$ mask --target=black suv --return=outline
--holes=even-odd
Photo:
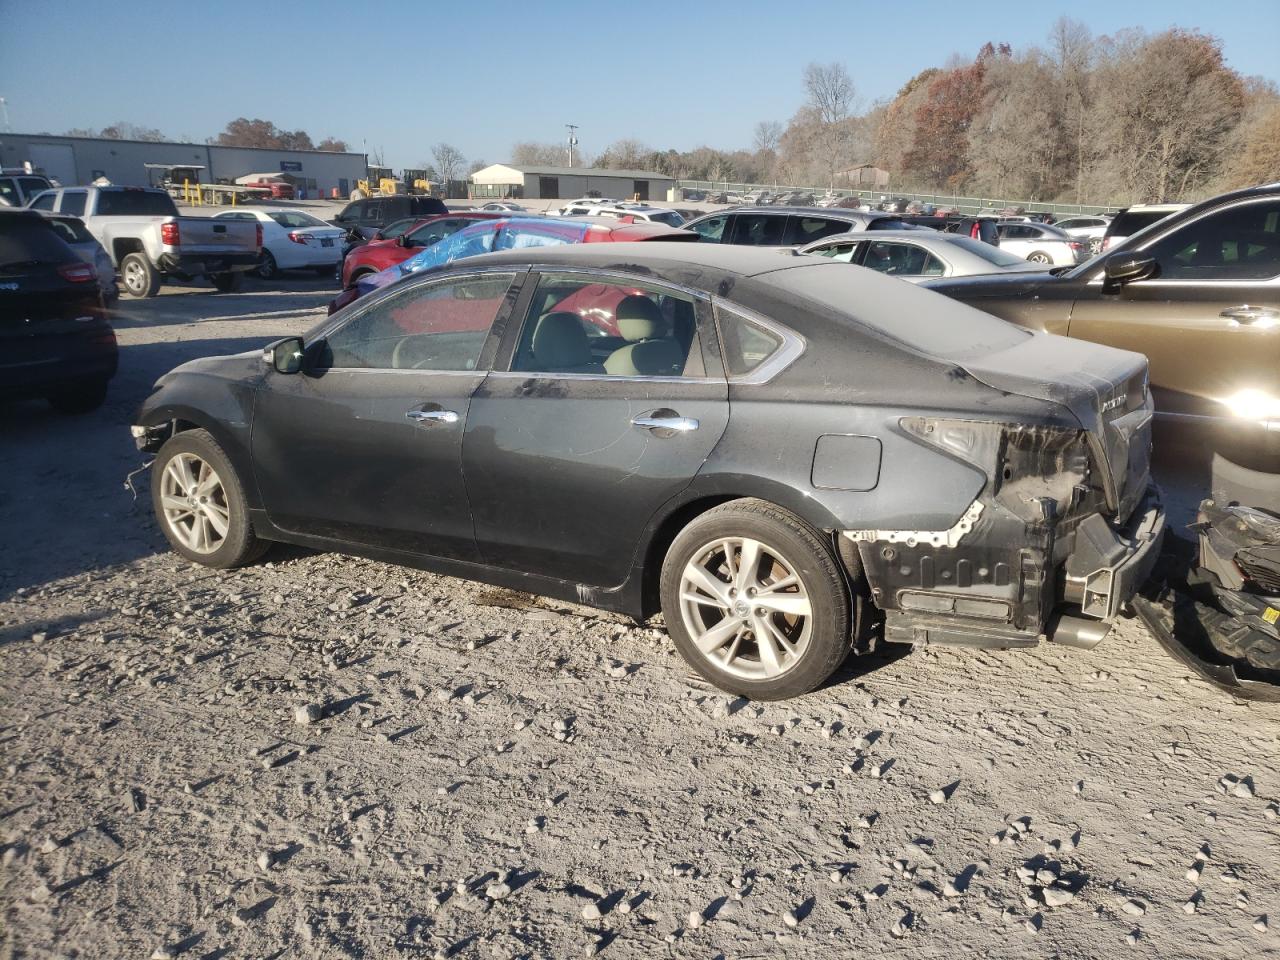
[[[359,234],[365,240],[371,239],[378,230],[394,221],[409,217],[420,217],[449,213],[446,205],[438,198],[426,196],[397,195],[399,196],[375,197],[351,201],[331,222],[335,225]]]
[[[114,333],[106,318],[95,268],[83,262],[49,222],[32,210],[0,208],[0,371],[0,398],[45,397],[58,412],[83,413],[100,406],[117,365],[117,346]]]
[[[825,208],[773,206],[767,209],[748,207],[708,214],[684,225],[688,229],[698,233],[702,242],[755,246],[775,246],[780,247],[804,245],[831,235],[869,230],[902,229],[905,225],[902,218],[886,213]]]

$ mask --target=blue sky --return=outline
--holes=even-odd
[[[1217,35],[1233,68],[1280,81],[1280,2],[1273,0],[1127,2],[1080,0],[1068,6],[997,2],[713,2],[653,0],[641,3],[485,0],[481,3],[238,2],[191,6],[123,0],[0,0],[0,86],[14,132],[61,131],[124,120],[201,141],[238,116],[263,117],[284,128],[342,137],[358,150],[382,150],[391,166],[416,166],[438,140],[450,141],[472,159],[502,161],[515,140],[562,140],[567,122],[578,123],[582,148],[595,153],[617,138],[632,136],[656,147],[749,146],[758,119],[786,120],[802,101],[801,72],[808,61],[845,63],[865,103],[892,95],[911,75],[956,53],[970,58],[986,40],[1022,46],[1043,43],[1056,17],[1066,12],[1101,35],[1136,26],[1154,32],[1175,25]]]

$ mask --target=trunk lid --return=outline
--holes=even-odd
[[[1109,508],[1120,518],[1125,520],[1142,498],[1149,482],[1152,405],[1147,383],[1147,360],[1140,354],[1045,334],[1037,334],[1010,348],[962,364],[977,380],[1001,391],[1055,403],[1069,409],[1089,435],[1095,465],[1100,472]]]

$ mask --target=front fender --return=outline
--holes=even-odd
[[[195,428],[206,429],[227,455],[236,471],[251,508],[260,508],[261,504],[252,466],[250,439],[256,386],[227,381],[220,378],[188,375],[163,385],[144,402],[135,417],[134,424],[144,429],[137,439],[139,449],[153,453],[174,433]]]

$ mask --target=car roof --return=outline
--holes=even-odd
[[[0,206],[0,215],[15,220],[22,219],[26,219],[30,221],[39,221],[43,222],[44,218],[41,213],[32,209],[23,207],[14,207]]]
[[[644,273],[649,269],[648,264],[670,264],[684,268],[701,268],[701,273],[721,275],[707,280],[706,290],[714,289],[718,280],[728,276],[755,277],[778,270],[807,265],[816,261],[798,257],[788,248],[768,248],[720,244],[682,243],[677,247],[653,241],[643,243],[581,244],[528,248],[485,255],[483,259],[486,263],[512,262],[617,269],[623,272]],[[640,228],[649,231],[687,232],[672,228],[648,223],[622,226],[620,230]],[[456,261],[455,266],[475,263],[481,258],[472,258],[467,261]]]
[[[936,242],[950,244],[963,237],[967,239],[967,234],[959,234],[927,229],[895,229],[892,230],[858,231],[827,235],[802,246],[812,246],[822,243],[846,241],[851,242],[874,241],[890,239],[899,239],[925,243]]]

